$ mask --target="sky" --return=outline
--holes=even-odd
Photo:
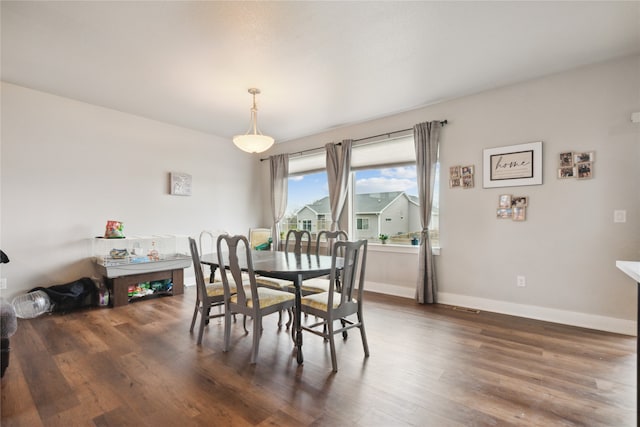
[[[417,196],[416,171],[415,165],[411,166],[359,171],[355,172],[356,188],[356,194],[396,191],[405,191],[407,194]],[[288,198],[287,215],[294,213],[305,205],[322,198],[328,196],[328,188],[326,172],[319,172],[302,176],[290,177],[288,184]]]

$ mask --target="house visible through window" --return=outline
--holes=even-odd
[[[307,230],[315,236],[320,230],[328,230],[331,224],[329,220],[331,216],[328,198],[328,182],[326,172],[322,171],[290,176],[288,180],[288,201],[286,213],[281,223],[281,232],[284,237],[289,229],[302,229]]]
[[[399,140],[394,140],[387,145],[383,142],[377,142],[374,147],[367,146],[358,151],[354,145],[352,167],[351,186],[347,203],[353,216],[350,221],[349,234],[352,239],[366,239],[373,243],[379,243],[379,234],[389,235],[389,244],[411,245],[413,240],[420,237],[421,233],[415,164],[384,165],[384,167],[366,167],[367,164],[382,164],[399,151],[405,150],[405,157],[412,155],[415,163],[415,155],[413,151],[413,136]],[[326,171],[317,171],[318,167],[324,167],[325,153],[320,153],[315,160],[307,157],[300,161],[295,158],[290,159],[290,169],[288,201],[287,211],[281,225],[284,234],[293,228],[309,230],[314,236],[319,230],[328,230],[331,226],[331,217],[328,193],[328,183]],[[436,187],[431,218],[430,233],[433,245],[438,245],[439,202],[438,181],[439,172],[436,168]],[[304,166],[312,167],[316,170],[305,174]]]

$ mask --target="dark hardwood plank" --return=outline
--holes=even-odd
[[[0,403],[1,425],[5,425],[5,419],[11,420],[10,425],[21,427],[38,427],[43,425],[36,406],[31,396],[28,385],[23,374],[20,361],[13,359],[10,361],[12,374],[10,381],[7,374],[0,381]]]
[[[411,425],[446,426],[491,425],[538,426],[543,425],[636,426],[635,338],[486,312],[472,313],[441,305],[424,306],[406,299],[368,293],[364,317],[372,356],[365,359],[358,330],[351,330],[347,341],[337,340],[338,373],[332,374],[328,343],[313,335],[304,335],[305,365],[297,366],[289,331],[277,327],[277,315],[265,319],[257,365],[248,365],[252,334],[245,334],[240,320],[232,326],[231,351],[222,353],[223,320],[214,318],[206,329],[202,345],[196,346],[196,334],[188,333],[196,291],[188,287],[183,295],[151,299],[112,309],[98,308],[20,321],[18,331],[11,339],[11,361],[1,385],[2,426],[67,426],[71,425],[120,426],[201,426],[220,425],[243,426],[394,426]]]

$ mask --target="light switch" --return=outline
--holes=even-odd
[[[626,221],[626,210],[615,210],[614,213],[614,223],[625,223]]]

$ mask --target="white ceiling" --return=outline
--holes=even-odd
[[[104,1],[68,2],[1,2],[1,76],[4,81],[225,137],[248,131],[251,99],[246,89],[258,86],[263,92],[258,98],[260,130],[281,141],[379,117],[596,62],[640,52],[640,2],[209,2],[163,1],[117,2]]]

